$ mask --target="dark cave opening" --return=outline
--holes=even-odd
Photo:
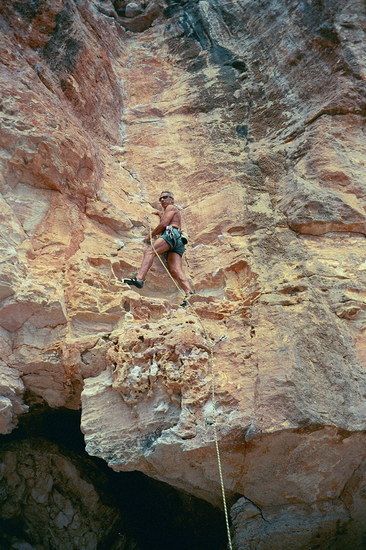
[[[113,472],[103,460],[88,455],[85,450],[83,435],[80,430],[80,412],[66,409],[52,409],[42,406],[37,406],[29,413],[21,417],[19,425],[11,434],[0,436],[0,452],[10,443],[33,440],[42,447],[42,440],[57,445],[61,452],[68,454],[92,482],[101,501],[117,510],[120,515],[120,522],[116,524],[110,535],[97,543],[98,550],[124,549],[149,550],[224,550],[226,546],[226,533],[223,513],[206,502],[177,490],[166,484],[148,477],[140,472]],[[21,518],[4,519],[0,515],[0,548],[7,549],[6,542],[10,536],[16,534],[31,545],[37,542],[25,537]],[[121,530],[134,541],[136,545],[126,546],[113,540],[121,536]]]

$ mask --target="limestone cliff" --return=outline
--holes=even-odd
[[[366,386],[365,139],[365,5],[359,0],[256,0],[135,0],[49,0],[3,1],[0,9],[1,41],[0,312],[1,364],[0,431],[10,434],[21,415],[41,405],[83,410],[81,425],[88,453],[102,458],[116,471],[137,470],[220,507],[221,501],[212,428],[212,376],[208,343],[215,343],[213,366],[216,375],[217,423],[227,497],[232,510],[232,532],[234,549],[363,549],[366,534],[365,459]],[[136,272],[143,251],[148,219],[153,225],[158,193],[165,188],[174,192],[190,235],[185,267],[197,292],[188,311],[179,307],[180,297],[161,265],[156,262],[142,291],[130,290],[119,278]]]

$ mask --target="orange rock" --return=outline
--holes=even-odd
[[[363,127],[365,68],[362,49],[364,16],[358,3],[334,3],[325,7],[274,0],[268,3],[221,2],[141,3],[142,13],[124,1],[104,6],[83,1],[23,4],[6,0],[1,8],[2,42],[1,103],[0,322],[5,371],[11,367],[18,382],[3,403],[3,432],[11,431],[21,410],[23,387],[33,398],[54,407],[79,408],[82,399],[82,425],[89,453],[102,457],[116,470],[137,470],[219,505],[221,500],[213,435],[212,366],[215,373],[217,427],[229,504],[244,494],[233,513],[237,549],[246,547],[246,521],[259,547],[267,548],[274,531],[262,523],[267,513],[283,532],[286,511],[296,527],[305,514],[311,524],[311,533],[288,538],[293,549],[311,543],[318,526],[327,525],[341,547],[361,548],[362,532],[365,426],[365,221],[364,187],[365,175]],[[132,290],[119,280],[137,271],[149,225],[155,225],[160,190],[173,190],[190,236],[184,266],[196,290],[190,310],[179,308],[181,297],[161,264],[155,261],[142,290]],[[344,494],[355,526],[353,535],[344,520]],[[214,344],[214,360],[210,365],[210,346]],[[343,535],[334,529],[339,519]]]

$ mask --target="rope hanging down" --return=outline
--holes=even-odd
[[[225,520],[226,526],[229,550],[232,550],[232,546],[229,520],[222,469],[222,465],[218,439],[217,433],[216,420],[217,415],[216,408],[216,384],[215,371],[213,363],[214,357],[213,348],[227,337],[225,335],[221,336],[216,342],[212,343],[208,335],[205,327],[200,317],[189,302],[189,295],[186,299],[189,309],[196,317],[202,329],[206,342],[206,344],[210,352],[209,361],[211,381],[212,416],[212,422],[208,423],[212,425],[214,438],[217,461],[220,481]],[[150,242],[153,249],[160,262],[180,293],[185,295],[184,291],[180,288],[175,280],[170,273],[165,264],[156,250],[153,244],[151,226],[148,217],[146,217],[149,229],[150,238]]]

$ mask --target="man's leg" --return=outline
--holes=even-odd
[[[141,265],[136,277],[140,281],[144,281],[147,273],[151,267],[155,258],[156,254],[152,246],[149,246],[145,251]],[[170,246],[163,238],[158,238],[154,243],[154,247],[157,253],[160,255],[169,250]]]
[[[171,274],[177,281],[180,287],[185,291],[187,295],[194,292],[183,270],[182,262],[182,258],[179,254],[174,252],[169,252],[167,262],[168,268]]]

